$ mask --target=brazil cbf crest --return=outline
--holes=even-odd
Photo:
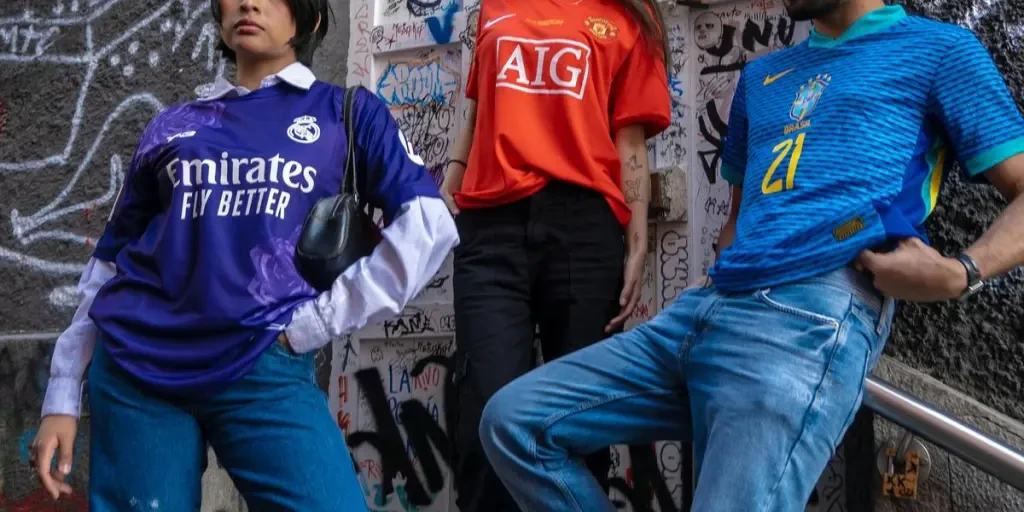
[[[320,128],[316,123],[316,117],[306,115],[294,119],[293,123],[287,128],[287,136],[292,140],[299,143],[310,144],[319,139],[320,135]]]
[[[805,84],[801,86],[797,93],[796,98],[791,108],[790,117],[796,121],[801,121],[808,117],[817,105],[824,90],[829,84],[831,80],[831,76],[827,74],[823,74],[811,79]]]

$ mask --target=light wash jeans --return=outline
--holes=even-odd
[[[250,511],[324,511],[365,512],[367,508],[342,433],[330,413],[325,395],[315,384],[314,352],[298,355],[275,341],[245,377],[206,399],[164,399],[141,388],[107,354],[101,337],[97,344],[89,372],[89,398],[91,413],[89,508],[92,512],[147,511],[200,511],[201,479],[207,464],[206,442],[212,446],[219,460],[246,501]]]
[[[640,444],[660,440],[693,440],[698,478],[692,510],[699,512],[802,511],[816,483],[861,404],[865,378],[881,354],[892,321],[892,301],[881,298],[865,275],[846,267],[826,275],[779,286],[740,293],[723,293],[710,286],[685,290],[677,300],[649,322],[537,368],[501,389],[487,404],[479,430],[484,449],[496,472],[524,512],[611,511],[616,510],[583,462],[583,456],[615,444]]]

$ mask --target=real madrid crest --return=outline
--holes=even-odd
[[[320,133],[320,129],[316,122],[316,117],[306,115],[294,119],[293,123],[287,129],[287,136],[292,140],[299,143],[310,144],[318,140]]]
[[[587,17],[585,20],[585,24],[594,36],[600,39],[610,39],[617,36],[618,29],[611,21],[606,18],[600,17]]]

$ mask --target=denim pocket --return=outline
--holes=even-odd
[[[779,312],[798,317],[817,324],[838,328],[841,321],[846,317],[851,304],[852,294],[838,289],[818,284],[791,284],[772,288],[765,288],[756,292],[756,297],[765,305]]]
[[[879,308],[861,301],[855,300],[852,308],[859,321],[870,327],[868,334],[871,352],[868,363],[868,372],[877,364],[889,336],[894,315],[895,304],[883,298],[883,305]]]

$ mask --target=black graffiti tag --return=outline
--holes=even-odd
[[[709,184],[717,183],[717,169],[724,148],[723,139],[727,134],[728,126],[719,113],[716,101],[712,99],[707,102],[705,109],[705,115],[698,119],[699,130],[703,138],[712,145],[714,149],[698,151],[704,173]]]
[[[410,503],[417,506],[428,506],[431,502],[431,495],[443,490],[444,480],[440,464],[436,459],[432,447],[440,453],[444,463],[450,467],[452,459],[452,447],[448,436],[422,403],[415,399],[406,400],[399,406],[398,418],[405,427],[409,443],[419,462],[426,480],[426,488],[414,470],[401,434],[389,407],[380,372],[375,367],[356,371],[355,378],[368,404],[377,428],[376,432],[357,431],[350,434],[346,440],[353,451],[365,442],[374,447],[380,454],[382,495],[386,497],[394,492],[393,479],[400,473],[407,478],[405,487]],[[409,374],[414,378],[423,373],[427,366],[434,364],[442,366],[450,376],[454,370],[454,358],[442,355],[432,355],[418,361]],[[453,409],[449,405],[454,403],[456,390],[451,379],[446,377],[443,392],[444,400],[443,409],[447,425],[454,425]]]

